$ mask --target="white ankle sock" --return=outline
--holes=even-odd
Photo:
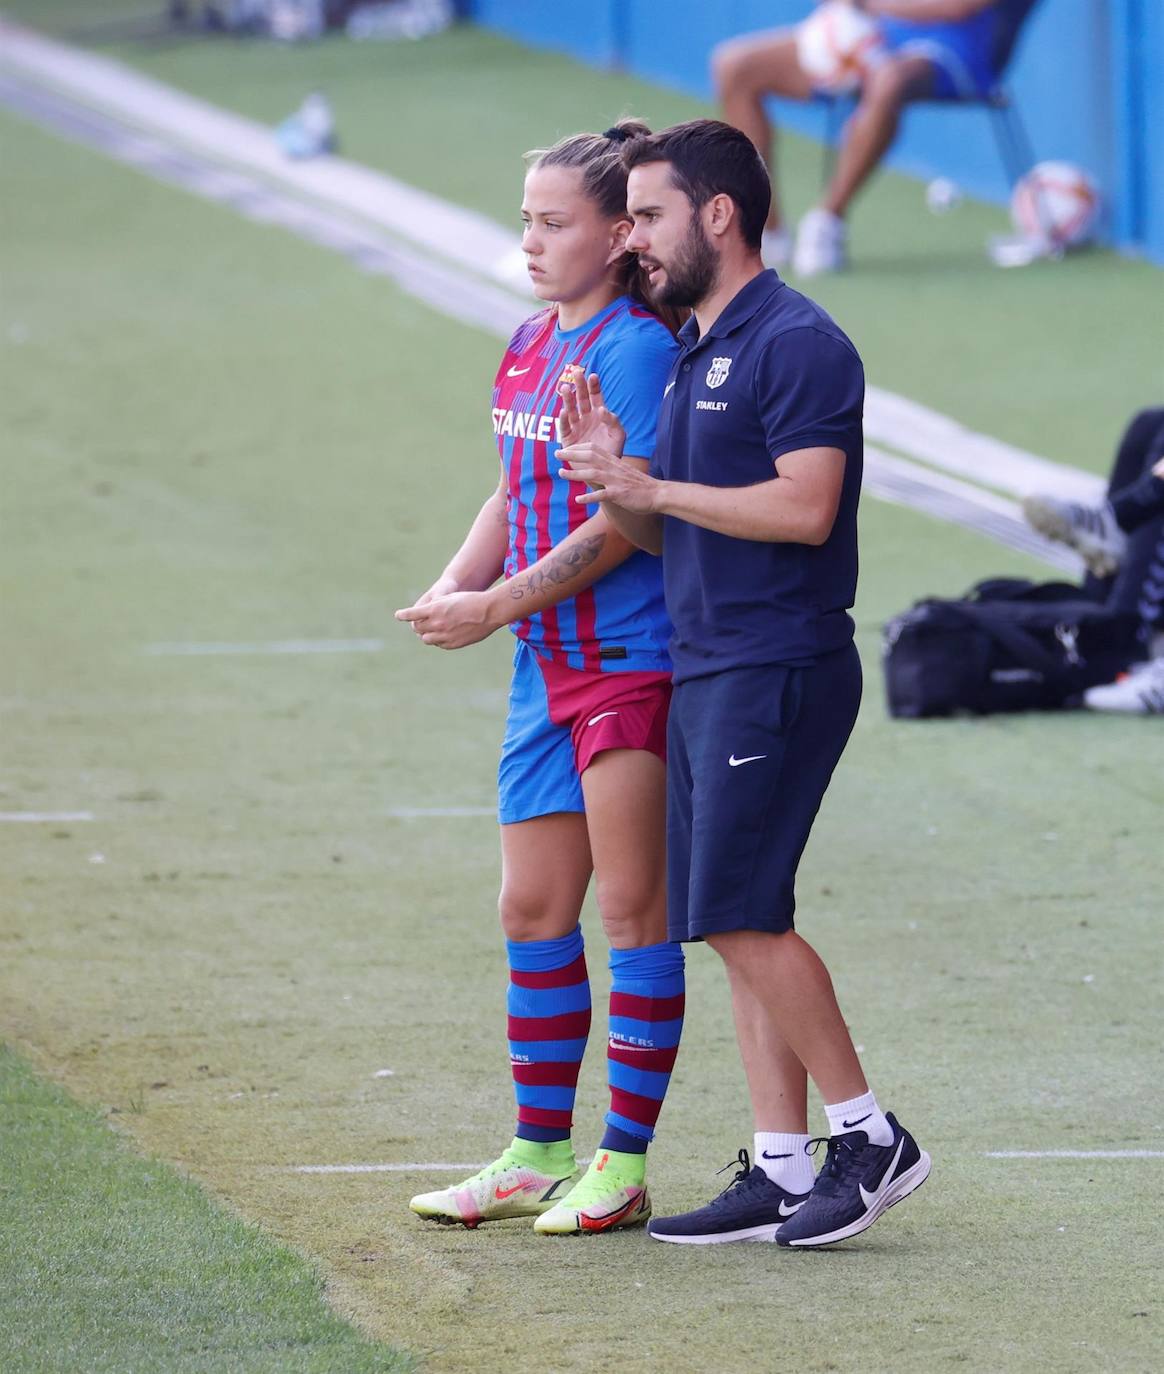
[[[832,1105],[826,1104],[825,1109],[828,1118],[831,1136],[841,1135],[851,1130],[863,1130],[872,1144],[886,1146],[893,1142],[893,1130],[884,1114],[878,1106],[873,1093],[868,1092],[862,1096]]]
[[[806,1151],[809,1140],[808,1134],[756,1132],[754,1136],[754,1150],[753,1163],[764,1171],[768,1178],[789,1193],[800,1195],[811,1191],[814,1181],[813,1161]]]

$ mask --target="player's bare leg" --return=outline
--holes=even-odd
[[[683,953],[666,942],[665,864],[665,769],[661,758],[643,749],[615,749],[600,753],[582,775],[600,912],[611,947],[612,991],[608,1065],[611,1085],[611,1106],[604,1135],[589,1171],[562,1203],[538,1219],[534,1229],[545,1234],[575,1234],[610,1230],[647,1221],[652,1208],[646,1186],[646,1152],[677,1049],[683,1002]]]
[[[772,184],[772,200],[766,227],[773,231],[781,227],[782,217],[777,187],[774,132],[764,105],[765,98],[774,95],[806,101],[814,95],[811,81],[798,62],[794,30],[783,29],[738,37],[718,45],[713,52],[711,63],[712,75],[725,120],[746,134],[757,148],[768,167]]]
[[[621,749],[600,753],[582,776],[598,904],[607,938],[613,949],[637,948],[666,941],[665,842],[666,777],[662,760],[646,750]]]
[[[846,125],[838,153],[836,167],[822,200],[822,208],[842,219],[854,197],[880,163],[896,137],[902,110],[909,101],[923,98],[933,89],[934,67],[928,59],[919,57],[890,58],[876,68],[864,82],[859,103]]]
[[[575,929],[593,868],[586,816],[581,813],[561,812],[501,827],[502,881],[499,903],[500,923],[507,939],[515,941],[540,941],[561,938]]]

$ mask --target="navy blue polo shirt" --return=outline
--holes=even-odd
[[[860,358],[849,339],[820,307],[765,270],[741,289],[702,338],[693,316],[679,333],[682,350],[671,371],[661,407],[653,476],[722,487],[744,487],[773,479],[774,461],[787,452],[816,447],[840,448],[846,457],[842,497],[830,536],[822,546],[745,540],[706,530],[676,517],[664,516],[663,557],[666,605],[674,627],[671,648],[676,682],[733,668],[777,663],[805,665],[851,642],[857,573],[857,508],[862,475],[864,375]]]

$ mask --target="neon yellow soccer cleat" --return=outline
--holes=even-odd
[[[418,1195],[411,1199],[410,1209],[421,1217],[443,1224],[459,1224],[473,1230],[483,1221],[537,1216],[553,1207],[557,1198],[566,1194],[578,1178],[572,1145],[567,1141],[545,1145],[517,1140],[498,1158],[473,1176],[447,1189]]]
[[[651,1215],[651,1204],[644,1177],[645,1156],[599,1150],[585,1175],[568,1194],[538,1217],[533,1226],[536,1233],[549,1235],[594,1234],[645,1223]]]

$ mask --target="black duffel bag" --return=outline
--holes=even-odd
[[[1112,680],[1132,662],[1144,658],[1137,615],[1112,613],[1077,586],[1063,583],[1035,584],[1023,579],[995,579],[979,583],[960,599],[925,598],[884,626],[883,657],[888,709],[892,717],[907,718],[1055,709],[1074,704],[1086,688]]]

